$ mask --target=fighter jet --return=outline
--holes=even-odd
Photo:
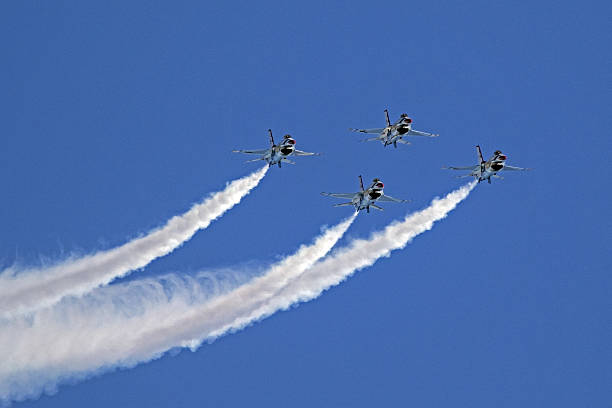
[[[486,161],[483,158],[480,146],[476,146],[480,164],[472,166],[460,167],[443,167],[443,169],[460,170],[470,170],[470,173],[459,177],[468,177],[472,176],[477,178],[479,183],[485,179],[490,185],[491,181],[491,177],[500,178],[503,178],[496,174],[503,170],[518,171],[531,170],[528,168],[523,168],[510,166],[506,165],[507,155],[503,154],[500,150],[496,150],[491,158]]]
[[[376,134],[379,136],[363,139],[363,141],[380,141],[385,146],[392,144],[397,148],[397,143],[408,144],[411,143],[402,138],[406,136],[417,136],[436,137],[440,135],[414,130],[412,128],[412,119],[405,113],[401,114],[399,120],[392,124],[391,123],[389,117],[388,110],[385,109],[386,122],[387,126],[385,128],[363,129],[358,129],[350,128],[351,131],[369,134]]]
[[[338,198],[351,199],[351,201],[334,205],[336,207],[353,205],[357,211],[366,209],[369,214],[371,207],[382,211],[384,209],[375,204],[376,201],[399,202],[407,202],[410,200],[401,200],[385,195],[383,192],[384,185],[380,179],[376,178],[373,181],[371,185],[368,189],[364,189],[363,181],[361,176],[359,176],[361,192],[352,193],[332,193],[322,192],[321,194],[325,196],[329,196]]]
[[[246,162],[252,162],[264,160],[271,166],[277,163],[279,168],[281,167],[281,163],[284,162],[291,164],[296,164],[287,158],[292,155],[301,156],[306,156],[319,155],[319,153],[311,153],[302,151],[295,149],[296,141],[288,134],[285,135],[281,144],[277,145],[275,144],[271,129],[268,129],[270,139],[271,147],[267,149],[259,150],[233,150],[234,153],[240,153],[262,155],[258,158]]]

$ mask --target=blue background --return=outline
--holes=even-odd
[[[34,265],[116,246],[159,225],[230,181],[260,167],[231,149],[267,147],[266,129],[295,136],[298,149],[325,153],[320,157],[297,158],[298,165],[274,168],[244,201],[170,256],[159,259],[130,279],[174,271],[184,272],[251,261],[272,262],[350,214],[350,208],[330,208],[335,201],[318,196],[320,191],[357,191],[357,176],[382,178],[389,195],[414,200],[407,207],[387,202],[384,213],[361,214],[341,244],[353,237],[363,237],[463,184],[440,166],[475,164],[474,144],[481,144],[487,157],[497,148],[509,155],[508,164],[535,168],[529,173],[509,173],[491,185],[481,185],[451,215],[409,246],[314,300],[190,352],[61,387],[59,394],[17,404],[24,407],[191,406],[499,406],[608,407],[612,402],[610,207],[610,51],[609,2],[364,2],[102,2],[58,1],[54,2],[3,2],[0,8],[1,75],[0,80],[0,180],[0,264]],[[386,107],[394,120],[404,111],[413,116],[415,129],[441,133],[439,139],[414,138],[413,145],[385,149],[378,143],[357,143],[361,136],[348,132],[347,127],[382,127]]]

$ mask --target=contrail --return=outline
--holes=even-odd
[[[248,176],[229,182],[224,190],[212,194],[204,201],[195,205],[187,212],[171,219],[164,226],[121,246],[48,268],[23,271],[17,274],[11,270],[3,272],[0,276],[0,317],[12,317],[51,305],[68,295],[82,295],[101,285],[106,285],[114,279],[127,275],[131,271],[143,268],[155,259],[171,252],[193,236],[198,230],[206,228],[214,220],[240,202],[242,198],[258,185],[268,170],[266,166]]]
[[[60,381],[85,377],[117,367],[129,367],[158,357],[171,348],[189,346],[194,347],[211,332],[262,305],[276,292],[328,253],[349,227],[356,217],[356,213],[339,224],[326,230],[310,245],[304,245],[295,253],[269,268],[266,273],[231,291],[214,280],[211,288],[210,279],[205,281],[173,275],[160,279],[148,279],[100,288],[81,298],[67,297],[53,307],[40,310],[31,315],[0,321],[0,401],[8,402],[36,396],[44,391],[53,392]]]
[[[337,285],[357,271],[374,264],[378,259],[389,256],[393,250],[402,249],[416,236],[431,229],[434,223],[444,218],[462,201],[467,197],[477,184],[477,181],[473,181],[446,195],[443,199],[434,199],[430,206],[420,211],[409,215],[402,221],[392,223],[382,231],[375,233],[368,239],[359,239],[354,241],[348,246],[337,251],[316,264],[276,293],[272,295],[267,303],[245,315],[209,334],[208,338],[215,338],[231,330],[236,330],[254,322],[262,319],[280,310],[286,310],[292,305],[311,300],[321,295],[323,291]]]
[[[242,328],[291,305],[316,298],[325,290],[338,284],[356,271],[374,264],[379,258],[389,256],[391,251],[405,247],[414,237],[432,228],[435,222],[442,219],[467,197],[476,184],[472,182],[440,199],[434,199],[430,206],[386,227],[369,238],[355,240],[345,248],[336,251],[321,261],[316,261],[327,253],[347,229],[355,215],[322,235],[311,246],[303,247],[295,254],[269,269],[265,274],[235,289],[201,301],[204,290],[202,286],[190,280],[168,286],[160,283],[134,282],[102,288],[81,299],[68,298],[53,308],[42,310],[31,317],[7,321],[5,327],[0,321],[0,361],[5,362],[0,367],[0,400],[7,401],[35,396],[44,390],[53,391],[60,381],[84,377],[117,367],[128,367],[160,357],[165,352],[176,347],[188,347],[194,350],[203,342]],[[127,297],[125,292],[129,286],[136,288]]]

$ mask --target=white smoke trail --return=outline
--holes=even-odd
[[[240,202],[242,198],[258,185],[268,170],[268,165],[248,176],[235,180],[228,184],[224,190],[211,195],[204,202],[194,205],[188,212],[170,219],[164,226],[119,247],[60,264],[49,268],[23,271],[18,274],[11,270],[3,272],[0,276],[0,317],[12,317],[54,304],[67,295],[82,295],[99,286],[107,284],[114,279],[127,275],[131,271],[142,268],[154,260],[171,252],[194,235],[198,230],[206,228],[214,220]]]
[[[54,308],[39,311],[29,319],[11,320],[0,326],[0,376],[0,400],[8,401],[36,395],[43,390],[52,390],[62,380],[80,378],[115,367],[127,367],[159,357],[166,351],[175,347],[197,348],[203,340],[211,340],[232,330],[238,330],[290,305],[315,298],[331,286],[336,285],[359,269],[369,266],[396,249],[402,248],[417,235],[428,230],[466,198],[477,183],[473,182],[452,192],[442,199],[435,199],[428,208],[407,216],[402,222],[395,222],[366,240],[355,240],[347,247],[314,264],[340,238],[355,216],[328,231],[311,246],[301,248],[297,253],[272,268],[265,274],[236,289],[215,297],[203,303],[199,300],[206,291],[196,282],[188,281],[176,283],[170,288],[159,283],[130,283],[138,289],[127,295],[121,285],[103,288],[82,299],[68,298]]]
[[[393,250],[402,249],[416,236],[431,229],[434,223],[446,217],[459,203],[465,199],[478,183],[474,181],[450,193],[442,199],[434,199],[430,206],[420,211],[409,215],[402,221],[392,223],[383,230],[374,234],[367,240],[361,239],[353,241],[348,247],[339,250],[322,260],[270,297],[269,301],[257,308],[209,334],[207,338],[215,338],[231,330],[237,330],[264,318],[280,310],[285,310],[294,304],[311,300],[321,295],[323,291],[337,285],[357,271],[372,265],[382,257],[388,257]]]
[[[116,367],[127,367],[156,358],[173,347],[194,346],[220,327],[265,304],[269,297],[302,273],[329,252],[355,219],[356,213],[336,226],[327,230],[309,246],[303,246],[293,255],[273,266],[263,275],[229,292],[216,286],[211,289],[209,279],[205,285],[200,280],[171,276],[161,280],[143,280],[101,288],[81,298],[66,298],[54,307],[41,310],[30,316],[0,321],[0,401],[18,400],[35,396],[44,391],[52,392],[62,380],[80,378]]]

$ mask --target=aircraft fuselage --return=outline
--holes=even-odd
[[[365,191],[360,193],[359,193],[354,197],[352,201],[354,206],[357,211],[366,210],[369,212],[369,207],[377,201],[379,197],[381,197],[384,193],[382,189],[369,189]]]
[[[287,144],[288,145],[275,146],[268,151],[265,155],[264,158],[270,166],[278,164],[280,165],[281,162],[293,154],[295,150],[295,146]]]
[[[385,138],[381,140],[385,146],[397,143],[398,140],[400,139],[411,130],[411,124],[403,122],[404,121],[400,121],[385,129]]]
[[[486,180],[490,183],[491,181],[490,179],[503,169],[505,165],[505,160],[490,160],[484,164],[484,171],[480,172],[478,176],[479,179],[478,182]]]

